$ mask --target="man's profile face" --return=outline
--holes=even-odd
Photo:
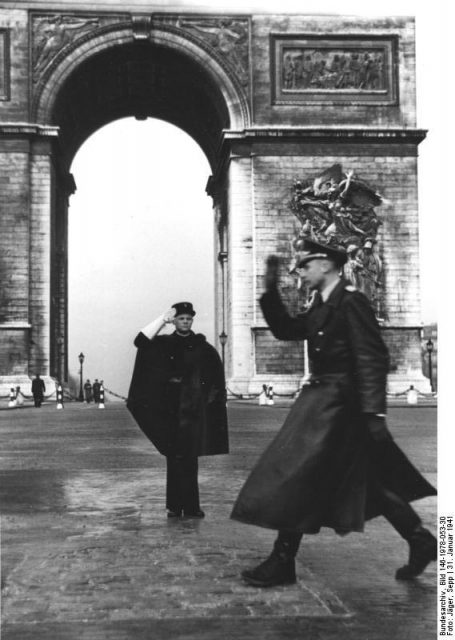
[[[180,314],[175,317],[173,321],[176,329],[180,333],[184,334],[190,332],[193,322],[193,317],[189,314]]]
[[[313,259],[297,269],[298,273],[304,284],[308,286],[311,289],[317,289],[324,282],[327,269],[326,268],[326,261],[318,259]]]

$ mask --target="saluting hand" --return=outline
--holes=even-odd
[[[163,313],[162,317],[164,322],[167,323],[172,323],[175,317],[176,312],[175,308],[171,307]]]
[[[274,255],[269,255],[266,261],[265,286],[267,290],[276,288],[278,282],[279,262],[279,258]]]

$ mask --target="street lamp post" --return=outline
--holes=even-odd
[[[434,345],[431,339],[431,338],[427,341],[426,346],[428,355],[429,373],[430,387],[432,392],[434,392],[433,380],[432,363],[432,354],[434,349]]]
[[[223,369],[225,366],[225,348],[227,341],[228,336],[227,335],[223,328],[223,330],[219,336],[219,338],[222,350],[222,357]]]
[[[79,369],[80,377],[80,383],[79,396],[78,400],[82,402],[84,401],[83,388],[83,364],[85,357],[83,353],[81,352],[78,357],[80,364],[80,371]]]

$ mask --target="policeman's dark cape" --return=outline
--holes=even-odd
[[[373,441],[367,429],[366,414],[386,413],[386,378],[388,367],[388,353],[372,310],[366,297],[342,280],[331,293],[327,302],[296,318],[289,316],[276,290],[268,292],[260,299],[263,313],[275,337],[282,340],[308,339],[314,383],[303,388],[279,432],[257,462],[236,500],[231,517],[243,522],[273,529],[317,533],[322,526],[331,527],[340,534],[363,530],[365,520],[381,514],[381,507],[377,487],[388,488],[408,502],[416,499],[435,494],[435,490],[411,463],[388,432],[388,438],[380,443]]]
[[[137,353],[128,397],[127,406],[140,428],[161,454],[170,455],[177,453],[177,440],[184,433],[186,445],[185,454],[195,456],[223,454],[228,452],[228,440],[225,381],[223,367],[217,351],[208,343],[202,334],[192,334],[187,339],[189,348],[186,352],[185,372],[180,389],[180,403],[176,414],[175,391],[170,380],[174,374],[174,360],[178,337],[174,334],[158,336],[151,340],[140,332],[135,341]]]

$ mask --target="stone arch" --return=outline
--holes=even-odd
[[[131,21],[124,21],[102,27],[83,36],[57,53],[36,83],[31,108],[31,120],[39,124],[59,124],[55,111],[61,93],[81,67],[97,57],[121,48],[149,47],[153,51],[167,52],[170,58],[177,56],[201,76],[205,78],[205,89],[212,92],[211,98],[219,110],[225,108],[227,118],[219,120],[220,136],[222,129],[246,129],[251,123],[250,110],[246,93],[230,65],[216,50],[190,34],[172,25],[159,25],[151,30],[148,38],[136,39],[133,30]],[[212,154],[209,160],[213,168],[217,159]],[[192,131],[186,131],[200,142]]]
[[[154,117],[170,122],[188,133],[199,145],[207,157],[213,173],[217,172],[222,160],[220,143],[226,130],[243,130],[250,125],[250,112],[246,90],[225,57],[201,39],[171,24],[158,24],[144,33],[143,26],[150,24],[145,20],[138,25],[133,19],[100,27],[81,36],[57,52],[35,81],[31,109],[32,120],[40,125],[55,125],[58,129],[58,139],[53,148],[53,162],[48,165],[51,200],[50,216],[52,235],[49,258],[51,263],[50,311],[39,308],[40,317],[47,317],[49,344],[43,335],[39,350],[33,347],[30,359],[47,363],[49,373],[59,379],[66,378],[68,369],[67,352],[68,333],[67,318],[68,291],[67,284],[67,218],[68,196],[74,183],[68,172],[77,150],[90,135],[106,124],[122,117],[135,116],[139,119]],[[42,196],[37,193],[34,197],[37,201]],[[216,279],[220,277],[216,265]]]

